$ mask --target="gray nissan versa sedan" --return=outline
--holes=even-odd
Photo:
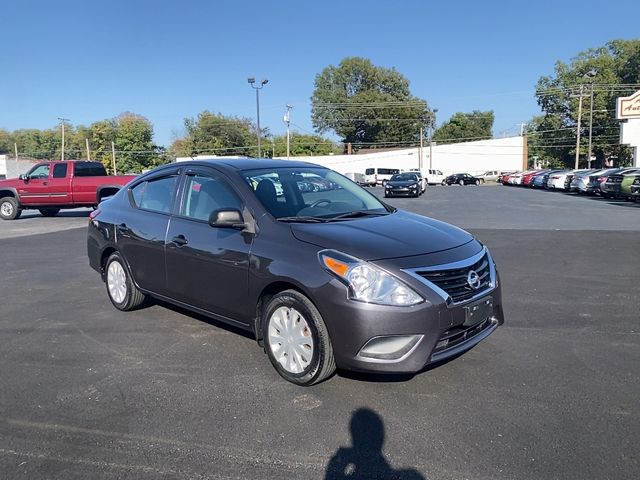
[[[310,385],[324,380],[338,368],[368,372],[410,373],[467,350],[492,333],[504,321],[498,272],[488,249],[466,232],[454,226],[390,207],[351,181],[330,169],[302,162],[246,159],[242,160],[196,161],[162,166],[133,180],[89,215],[88,250],[90,265],[102,275],[112,305],[123,311],[139,308],[149,296],[164,300],[252,332],[281,376],[298,385]],[[321,190],[299,188],[306,183],[327,185]]]

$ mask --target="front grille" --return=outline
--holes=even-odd
[[[415,274],[432,283],[448,294],[455,303],[463,302],[472,298],[491,287],[491,276],[490,259],[486,252],[480,259],[471,265],[460,268],[439,270],[424,270],[418,269],[414,270]],[[480,281],[478,288],[472,288],[467,281],[469,273],[472,269],[478,274]]]
[[[492,325],[491,320],[489,318],[471,327],[463,327],[461,326],[452,328],[442,333],[437,343],[433,353],[438,353],[444,350],[450,349],[480,333]]]

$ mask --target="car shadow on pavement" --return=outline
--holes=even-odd
[[[350,422],[350,430],[353,444],[349,447],[340,447],[331,458],[326,469],[325,480],[355,479],[376,479],[426,480],[424,476],[415,469],[393,469],[389,464],[382,451],[385,439],[385,433],[384,422],[380,415],[368,408],[360,408],[353,413]]]
[[[604,198],[600,196],[586,196],[587,199],[594,201],[598,201],[607,203],[611,205],[630,208],[640,208],[640,202],[629,201],[624,199],[620,199]]]
[[[246,330],[215,319],[211,317],[180,307],[171,303],[156,299],[150,300],[152,306],[154,304],[180,314],[197,320],[237,335],[241,335],[250,339],[255,340],[255,336],[250,332]]]
[[[92,210],[84,210],[80,211],[62,211],[57,214],[54,218],[88,218]],[[20,217],[13,220],[14,221],[19,221],[37,218],[48,218],[42,216],[39,212],[35,211],[31,212],[24,212]]]

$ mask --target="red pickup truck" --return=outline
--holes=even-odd
[[[48,217],[55,216],[62,209],[66,209],[82,207],[94,207],[104,199],[114,194],[124,185],[133,179],[136,175],[109,176],[101,163],[88,161],[54,161],[39,163],[17,179],[0,180],[0,217],[4,220],[12,220],[18,218],[24,209],[38,209],[42,215]]]

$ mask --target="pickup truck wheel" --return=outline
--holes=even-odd
[[[22,211],[19,207],[18,203],[15,198],[11,197],[5,197],[0,200],[0,217],[4,220],[13,220],[19,218],[22,212]]]
[[[39,209],[40,214],[45,217],[53,217],[57,215],[61,209],[57,208],[42,208],[44,209]]]
[[[444,185],[442,186],[446,185],[446,180],[442,180],[441,185]]]
[[[265,309],[262,324],[265,350],[273,366],[283,378],[297,385],[307,386],[319,383],[334,373],[336,368],[332,347],[328,332],[320,313],[308,298],[295,290],[285,290],[270,299]]]
[[[122,311],[129,311],[134,310],[141,306],[146,300],[146,296],[140,292],[133,282],[129,274],[119,253],[115,251],[108,259],[105,266],[105,281],[109,298],[113,305],[118,309]]]

